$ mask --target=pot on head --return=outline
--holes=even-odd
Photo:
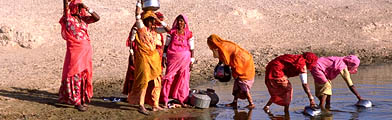
[[[160,8],[160,4],[159,0],[142,0],[142,4],[143,2],[142,7],[142,8],[144,11],[151,10],[155,11],[159,9]]]

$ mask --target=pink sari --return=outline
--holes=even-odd
[[[316,67],[314,67],[311,71],[311,73],[313,77],[315,82],[320,84],[324,84],[329,81],[327,80],[332,80],[336,78],[340,73],[343,69],[348,68],[348,69],[351,74],[355,74],[360,63],[360,61],[358,57],[353,55],[348,55],[350,56],[338,57],[334,56],[326,57],[322,57],[318,59]]]
[[[161,100],[162,102],[167,103],[169,98],[177,99],[182,103],[187,100],[189,93],[190,68],[191,58],[191,53],[189,44],[189,40],[192,36],[192,32],[189,30],[188,21],[187,17],[183,15],[178,15],[183,17],[186,24],[185,27],[185,34],[183,35],[177,34],[177,19],[174,21],[172,29],[169,33],[172,36],[171,41],[168,47],[167,56],[167,65],[166,74],[163,79],[162,83]]]

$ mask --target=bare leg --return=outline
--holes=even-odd
[[[266,113],[270,113],[270,112],[269,108],[272,103],[272,102],[271,98],[270,98],[266,105],[265,105],[263,109]]]
[[[289,115],[289,105],[285,105],[287,106],[284,106],[284,109],[285,115]]]
[[[330,109],[331,108],[330,104],[331,106],[330,102],[331,98],[331,95],[327,95],[326,102],[326,106],[325,104],[326,109]]]
[[[247,108],[251,109],[255,108],[255,106],[252,99],[250,92],[245,93],[247,94],[247,97],[249,104],[250,105],[246,106]]]
[[[227,104],[224,106],[230,107],[237,108],[237,106],[238,96],[237,98],[238,94],[237,93],[234,97],[234,99],[232,103],[228,104]]]
[[[327,97],[327,95],[323,95],[319,97],[320,103],[319,105],[323,111],[324,110],[326,109],[325,106],[326,101]]]

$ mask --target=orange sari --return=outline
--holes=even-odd
[[[135,41],[137,48],[135,52],[134,61],[135,68],[134,75],[135,79],[132,85],[132,89],[128,95],[128,100],[130,104],[135,104],[144,105],[145,99],[150,99],[153,101],[150,103],[146,103],[152,106],[159,106],[159,97],[161,89],[161,81],[160,77],[162,69],[161,68],[161,60],[158,52],[156,49],[156,40],[161,36],[155,32],[151,32],[145,28],[137,29],[138,33]],[[147,87],[151,86],[154,88],[150,91],[147,91]],[[145,98],[146,94],[151,94],[151,98]]]
[[[246,81],[253,80],[255,75],[255,71],[254,62],[251,54],[246,50],[242,48],[236,44],[230,41],[224,40],[218,36],[214,34],[213,34],[208,38],[210,38],[207,42],[208,46],[212,49],[218,49],[219,55],[219,60],[221,60],[225,64],[230,66],[232,70],[232,75],[235,79],[239,79],[242,81]]]

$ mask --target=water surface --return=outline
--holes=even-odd
[[[331,100],[331,114],[312,117],[307,116],[302,113],[304,106],[309,105],[309,102],[302,88],[299,77],[293,77],[289,79],[293,86],[293,99],[290,106],[290,119],[392,119],[392,65],[378,65],[376,66],[362,66],[358,69],[358,73],[351,76],[359,94],[361,95],[363,99],[371,100],[373,103],[373,107],[369,108],[359,108],[353,105],[357,102],[356,96],[351,92],[342,78],[339,76],[332,81],[333,93]],[[234,119],[238,120],[251,119],[259,120],[260,119],[282,119],[284,114],[283,107],[275,104],[272,104],[270,108],[272,115],[266,114],[262,109],[270,97],[264,82],[264,76],[257,76],[251,91],[252,96],[256,105],[255,109],[251,110],[244,108],[248,103],[246,100],[239,100],[239,104],[240,108],[236,110],[228,107],[224,107],[224,104],[232,102],[233,97],[231,94],[233,83],[233,81],[226,83],[206,84],[208,85],[199,86],[198,89],[202,89],[211,88],[215,89],[220,98],[220,100],[217,107],[210,110],[199,117],[192,117],[188,119],[212,119],[221,120]],[[314,86],[312,77],[309,73],[308,78],[309,83],[313,96],[314,94]],[[315,98],[317,104],[320,102]],[[187,118],[185,117],[176,117],[179,118]]]

